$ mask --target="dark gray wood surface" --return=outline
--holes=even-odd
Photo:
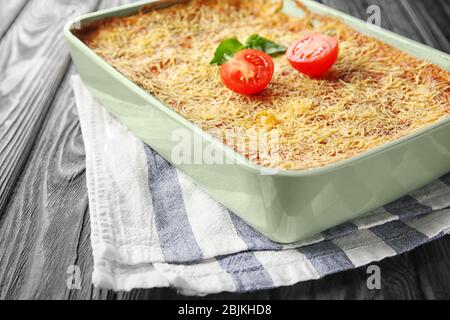
[[[89,213],[85,175],[85,153],[73,97],[69,84],[69,77],[74,71],[62,37],[61,27],[74,10],[80,13],[113,6],[130,0],[33,0],[0,0],[0,299],[164,299],[183,298],[170,289],[136,290],[130,293],[117,293],[93,290],[90,277],[93,266],[90,238]],[[208,297],[212,299],[420,299],[450,298],[450,237],[445,237],[406,254],[378,262],[382,272],[382,291],[369,291],[366,286],[366,269],[362,268],[330,276],[322,280],[306,282],[290,287],[241,295],[223,294]],[[450,52],[450,0],[321,0],[325,4],[364,19],[368,17],[367,8],[371,3],[381,6],[383,27],[444,51]],[[67,290],[67,267],[77,265],[82,269],[82,290]]]

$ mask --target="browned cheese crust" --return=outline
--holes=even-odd
[[[428,126],[450,115],[450,73],[429,63],[412,57],[388,45],[359,33],[337,20],[309,13],[302,19],[289,17],[279,11],[279,6],[271,1],[243,1],[194,1],[159,10],[152,10],[128,17],[107,19],[81,32],[79,36],[92,50],[128,78],[190,121],[208,131],[255,163],[268,167],[276,167],[293,170],[320,167],[349,158],[412,133],[418,129]],[[243,41],[252,34],[257,34],[287,46],[310,32],[323,32],[339,38],[340,52],[338,61],[329,73],[321,79],[311,79],[299,73],[290,66],[285,56],[275,58],[275,75],[268,89],[255,96],[242,96],[229,91],[221,82],[218,66],[209,64],[220,41],[234,36]],[[237,132],[241,137],[256,130],[275,133],[280,139],[269,142],[266,152],[251,151],[226,136],[225,132]],[[270,156],[276,150],[278,157]]]

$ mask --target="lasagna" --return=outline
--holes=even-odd
[[[129,79],[181,115],[257,164],[267,167],[294,170],[322,167],[349,158],[405,136],[450,116],[450,73],[434,65],[408,55],[382,42],[359,33],[338,20],[308,12],[301,18],[290,17],[281,12],[282,3],[278,1],[258,0],[195,0],[156,10],[143,10],[132,16],[108,18],[92,25],[78,33],[79,38],[98,55]],[[272,82],[267,89],[257,95],[247,96],[237,94],[227,89],[221,81],[218,66],[209,64],[217,47],[224,39],[236,37],[243,40],[255,33],[287,47],[303,36],[312,32],[332,35],[339,40],[340,56],[331,71],[321,78],[310,78],[293,69],[283,54],[274,58],[275,70]],[[233,132],[244,138],[261,130],[279,138],[267,143],[265,153],[238,146],[228,133]]]

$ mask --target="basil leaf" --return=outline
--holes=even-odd
[[[256,34],[254,34],[248,38],[245,45],[235,38],[226,39],[220,44],[216,51],[213,59],[209,64],[216,64],[221,65],[225,63],[234,56],[234,54],[241,50],[246,49],[254,49],[262,51],[274,57],[287,51],[287,48],[281,45],[275,43]]]
[[[262,51],[272,56],[276,56],[285,53],[287,50],[287,48],[281,45],[275,43],[271,41],[256,34],[254,34],[247,39],[246,44],[246,48],[255,49]]]
[[[216,64],[220,65],[225,63],[234,56],[235,53],[245,48],[243,44],[235,38],[229,38],[231,39],[224,40],[219,46],[216,51],[213,60],[209,63],[212,64]]]

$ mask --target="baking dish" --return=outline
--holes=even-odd
[[[173,139],[173,133],[182,130],[189,133],[192,141],[203,141],[202,148],[213,148],[227,156],[226,164],[186,163],[173,163],[177,168],[189,176],[215,199],[230,209],[259,231],[276,242],[288,243],[298,241],[359,216],[398,198],[450,171],[450,119],[446,119],[406,137],[373,149],[358,156],[321,168],[298,171],[277,170],[272,172],[252,163],[244,157],[210,136],[127,79],[83,44],[72,32],[73,26],[82,26],[106,17],[131,15],[144,5],[156,10],[183,1],[147,1],[86,15],[68,23],[65,28],[65,34],[72,57],[84,82],[98,100],[137,136],[171,162],[173,149],[180,143]],[[445,69],[450,70],[450,57],[443,53],[368,24],[317,3],[304,0],[304,4],[311,10],[320,14],[337,17],[358,31],[386,42],[409,54],[429,61]],[[285,1],[284,11],[289,15],[300,16],[303,12],[293,0]]]

